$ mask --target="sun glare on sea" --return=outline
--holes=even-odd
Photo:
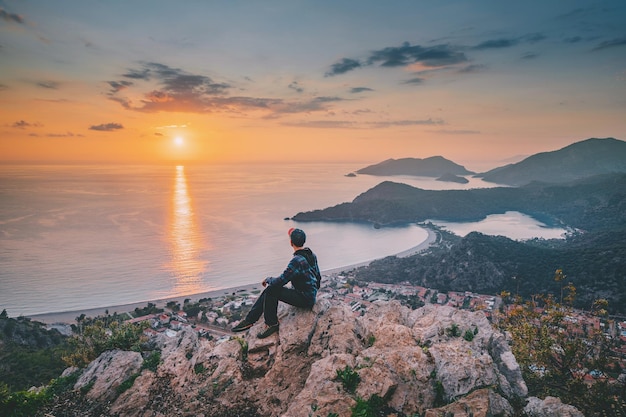
[[[184,145],[184,139],[181,137],[179,136],[174,138],[174,144],[178,147],[180,147]]]

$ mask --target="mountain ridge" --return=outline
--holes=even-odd
[[[518,162],[506,164],[481,173],[476,173],[468,170],[463,166],[441,156],[434,156],[422,159],[408,157],[396,159],[390,159],[359,169],[355,173],[379,176],[393,176],[404,175],[411,176],[444,177],[472,175],[485,181],[503,185],[516,186],[525,185],[534,181],[557,183],[561,183],[596,175],[620,172],[626,172],[626,142],[610,137],[608,138],[591,138],[573,143],[560,149],[539,153],[529,156]]]
[[[496,168],[474,176],[489,182],[515,186],[524,185],[534,181],[538,181],[559,183],[566,182],[590,176],[618,172],[626,172],[626,142],[613,138],[591,138],[567,146],[558,150],[532,155],[519,162]]]

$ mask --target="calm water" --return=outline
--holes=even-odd
[[[386,178],[368,176],[348,177],[344,175],[364,166],[351,164],[308,164],[195,167],[113,166],[0,166],[0,310],[4,308],[13,316],[102,307],[191,294],[259,282],[265,277],[279,275],[292,255],[286,231],[294,225],[307,231],[307,245],[317,253],[321,269],[327,270],[397,253],[417,245],[426,239],[426,231],[416,226],[382,229],[360,224],[308,223],[300,224],[284,219],[297,213],[350,201]],[[422,178],[393,177],[392,180],[428,189],[470,188],[492,186],[474,178],[466,185],[439,182]],[[498,234],[509,235],[515,230],[540,225],[532,219],[520,226],[498,222]]]

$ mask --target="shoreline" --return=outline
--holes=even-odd
[[[168,302],[174,301],[181,304],[187,299],[194,301],[204,298],[214,298],[235,293],[242,292],[262,291],[263,288],[260,282],[252,284],[246,284],[234,287],[222,288],[201,293],[192,294],[183,296],[176,296],[153,300],[103,307],[56,312],[27,315],[23,316],[35,321],[49,325],[56,324],[71,324],[75,323],[77,317],[84,313],[86,317],[95,317],[107,314],[107,310],[111,314],[115,313],[120,314],[129,313],[135,310],[135,308],[143,308],[149,303],[155,304],[158,308],[162,308],[166,306]],[[437,236],[435,232],[425,227],[428,234],[426,239],[418,245],[392,256],[401,257],[407,257],[418,253],[427,248],[435,241]],[[368,265],[372,262],[381,258],[377,258],[355,264],[335,268],[321,271],[323,276],[331,276],[360,267]]]

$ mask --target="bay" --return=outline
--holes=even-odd
[[[307,234],[307,245],[316,251],[322,270],[335,269],[402,252],[423,242],[428,232],[415,225],[378,229],[366,224],[338,223],[298,223],[286,219],[299,212],[328,207],[349,201],[384,180],[390,180],[428,189],[462,189],[494,186],[473,178],[465,185],[435,181],[431,178],[401,177],[345,176],[365,165],[352,163],[311,163],[195,166],[0,166],[0,310],[6,309],[11,317],[111,306],[194,294],[260,282],[264,277],[279,275],[292,255],[286,231],[291,227],[301,227]]]

